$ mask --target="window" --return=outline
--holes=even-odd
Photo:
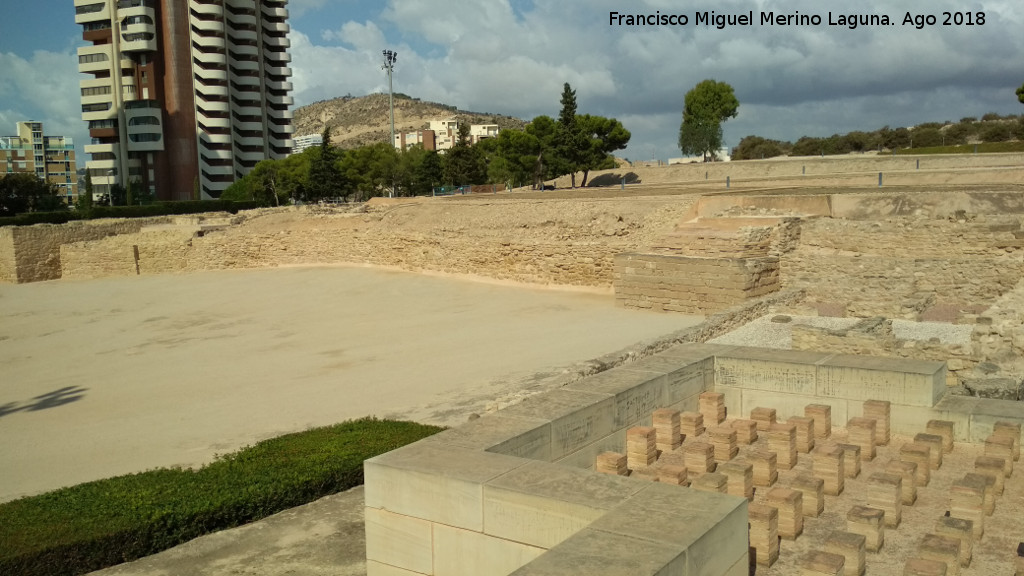
[[[105,3],[99,3],[80,6],[76,6],[76,14],[80,15],[85,14],[97,13],[103,11],[105,7]]]
[[[95,53],[93,54],[84,54],[79,56],[79,63],[82,64],[107,61],[110,60],[106,53]]]
[[[152,125],[159,126],[160,122],[158,118],[154,116],[142,116],[138,117],[134,117],[129,120],[129,126],[146,125]]]
[[[103,95],[109,94],[113,91],[110,86],[103,86],[99,87],[94,87],[82,88],[81,91],[82,96],[86,96]]]
[[[146,133],[142,134],[130,134],[129,139],[133,142],[139,143],[148,142],[155,142],[160,141],[163,137],[159,134]]]
[[[82,113],[95,112],[106,111],[110,109],[112,104],[109,102],[104,102],[106,103],[88,104],[82,105]]]

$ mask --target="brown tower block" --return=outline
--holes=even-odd
[[[796,425],[779,423],[771,426],[767,432],[769,450],[777,454],[777,463],[780,469],[787,470],[792,469],[796,464],[798,459],[796,444]]]
[[[734,421],[733,422],[733,426],[736,430],[737,434],[737,443],[745,445],[750,445],[758,439],[757,424],[754,420],[739,419]]]
[[[976,473],[969,473],[964,476],[965,480],[976,483],[984,484],[983,509],[986,515],[990,516],[994,513],[995,501],[994,479],[990,476]]]
[[[994,423],[993,432],[994,435],[1003,435],[1008,436],[1014,440],[1013,452],[1015,461],[1019,460],[1020,455],[1021,433],[1021,424],[1002,421]]]
[[[933,532],[940,535],[960,539],[960,564],[963,568],[969,566],[972,558],[973,540],[973,527],[971,521],[962,519],[943,516],[939,518],[936,522]]]
[[[680,447],[682,440],[681,432],[680,415],[679,411],[668,409],[660,409],[654,411],[652,416],[653,426],[656,431],[656,445],[658,450],[662,452],[670,452]]]
[[[902,480],[901,485],[901,503],[904,505],[913,505],[916,501],[917,494],[916,487],[916,474],[917,464],[900,460],[892,460],[886,466],[885,471],[889,473],[900,475]]]
[[[683,444],[683,450],[685,457],[686,467],[692,472],[702,474],[715,471],[716,465],[714,458],[714,449],[712,445],[704,442],[693,442]]]
[[[718,425],[726,420],[727,412],[724,399],[724,394],[713,392],[704,392],[699,395],[699,410],[708,426]]]
[[[765,503],[778,509],[779,521],[778,532],[783,539],[794,540],[803,532],[802,493],[798,491],[780,487],[774,487],[766,495]]]
[[[714,457],[716,461],[723,462],[728,461],[735,457],[738,453],[737,440],[737,434],[734,427],[726,425],[722,425],[709,428],[708,433],[714,448]]]
[[[753,465],[747,462],[736,460],[719,464],[716,471],[728,477],[727,493],[731,495],[746,498],[751,501],[754,495],[753,484]]]
[[[978,456],[975,461],[975,472],[992,476],[994,480],[994,491],[996,495],[1002,495],[1005,483],[1005,463],[1004,459],[991,456]]]
[[[772,425],[776,424],[776,410],[772,408],[756,407],[751,412],[751,420],[757,421],[757,428],[759,432],[767,432]]]
[[[863,535],[865,539],[865,547],[867,551],[875,552],[879,551],[884,543],[884,533],[885,529],[884,516],[884,510],[863,506],[854,506],[847,512],[847,531]]]
[[[918,548],[918,557],[942,562],[946,564],[946,576],[958,576],[960,572],[960,549],[961,543],[960,539],[931,533],[924,536]]]
[[[972,521],[973,535],[976,541],[981,539],[984,533],[984,495],[986,486],[983,482],[979,482],[964,478],[953,483],[950,489],[950,516],[956,518]]]
[[[890,438],[890,415],[891,405],[889,401],[868,400],[864,402],[863,409],[863,414],[864,418],[875,420],[875,441],[877,445],[888,445]]]
[[[838,444],[843,451],[844,469],[846,478],[856,478],[860,473],[861,455],[862,453],[861,446],[856,444]]]
[[[681,433],[684,440],[693,440],[702,435],[705,431],[703,416],[700,412],[684,412],[680,414]]]
[[[814,477],[822,479],[824,493],[833,496],[838,496],[843,492],[845,479],[843,450],[837,446],[823,447],[817,450],[813,456],[813,464],[812,469]]]
[[[845,576],[863,576],[865,572],[865,544],[866,540],[863,535],[844,531],[833,531],[825,541],[825,551],[830,553],[843,555],[845,559],[844,570]]]
[[[954,443],[954,433],[955,427],[953,422],[941,420],[930,420],[926,425],[926,433],[942,436],[943,442],[943,450],[946,454],[952,451]]]
[[[792,483],[791,488],[802,493],[803,515],[811,517],[817,517],[824,511],[824,480],[805,474],[796,477]]]
[[[813,418],[805,417],[791,417],[788,421],[788,423],[796,426],[796,448],[799,453],[808,453],[814,449],[815,444],[814,425],[815,423]]]
[[[876,420],[869,418],[851,418],[848,422],[847,426],[848,432],[848,443],[857,445],[861,447],[860,457],[864,461],[872,461],[875,456],[876,436]]]
[[[765,450],[753,450],[748,456],[753,468],[753,485],[761,487],[769,487],[775,484],[778,478],[777,465],[777,453]]]
[[[917,464],[917,470],[916,487],[921,488],[927,486],[930,479],[930,464],[931,458],[930,454],[931,448],[927,445],[914,442],[905,444],[900,448],[900,459],[904,461],[911,462]]]
[[[812,418],[815,422],[814,426],[815,438],[822,439],[830,437],[831,433],[831,409],[830,405],[816,404],[805,405],[804,416]]]
[[[1013,451],[1014,441],[1012,437],[1006,434],[992,434],[985,441],[984,451],[986,456],[991,456],[1004,459],[1004,473],[1005,477],[1009,478],[1013,471]]]
[[[627,430],[626,439],[627,450],[626,451],[628,468],[631,470],[636,470],[652,465],[657,459],[656,436],[656,430],[652,427],[635,427]]]
[[[888,528],[895,528],[899,526],[902,516],[902,496],[901,492],[902,476],[889,473],[875,473],[869,477],[866,488],[868,506],[885,511],[885,523]]]
[[[944,562],[919,558],[912,558],[907,560],[903,572],[903,576],[946,576],[946,565]]]
[[[842,576],[844,572],[845,557],[843,555],[820,551],[813,551],[806,554],[801,562],[801,576]]]
[[[749,529],[749,544],[754,551],[756,565],[769,567],[777,561],[779,555],[778,510],[772,506],[751,503],[748,507]]]
[[[595,468],[597,472],[616,475],[628,475],[627,455],[614,452],[605,452],[598,455]]]
[[[943,438],[939,435],[924,433],[919,433],[914,436],[914,442],[930,446],[930,454],[929,465],[932,470],[936,470],[941,467],[943,458],[942,457],[944,450]]]

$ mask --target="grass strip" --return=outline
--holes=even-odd
[[[204,534],[248,523],[275,513],[363,484],[363,460],[434,434],[442,428],[413,423],[369,418],[356,420],[270,439],[221,457],[201,469],[158,469],[86,483],[0,504],[0,575],[48,576],[82,574],[159,552]]]

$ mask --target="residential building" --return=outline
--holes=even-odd
[[[479,125],[471,125],[470,130],[470,140],[471,144],[475,144],[485,139],[498,137],[499,129],[498,124],[481,124]]]
[[[395,135],[395,147],[400,150],[408,149],[416,145],[420,145],[426,150],[437,150],[435,139],[435,132],[431,130],[419,130],[419,131],[400,133]]]
[[[215,198],[235,180],[247,174],[261,159],[286,157],[292,148],[292,105],[288,47],[287,0],[74,0],[77,23],[83,26],[83,39],[92,44],[78,49],[79,71],[91,77],[80,83],[83,120],[88,122],[92,142],[84,148],[93,158],[87,163],[96,194],[102,194],[115,184],[137,183],[162,200],[186,200],[194,197]]]
[[[308,148],[320,146],[323,144],[323,138],[321,134],[310,134],[308,135],[298,136],[294,138],[294,144],[292,148],[292,154],[298,154]]]
[[[458,139],[459,123],[456,119],[431,120],[427,129],[410,132],[399,133],[395,135],[394,145],[398,150],[407,149],[418,144],[422,145],[424,149],[443,153],[454,146]],[[495,124],[470,125],[470,135],[469,144],[475,144],[484,139],[497,137],[500,128]]]
[[[74,203],[78,194],[77,171],[74,146],[71,137],[44,135],[42,122],[17,122],[17,136],[0,137],[0,174],[23,172],[33,173],[38,177],[57,186],[62,197],[70,204]]]

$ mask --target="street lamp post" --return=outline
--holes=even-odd
[[[390,114],[391,136],[391,145],[394,146],[395,140],[394,108],[393,101],[393,73],[394,65],[397,60],[397,52],[386,49],[382,51],[385,59],[385,63],[381,68],[387,71],[389,82],[389,102]],[[394,196],[394,187],[393,185],[390,196]]]

